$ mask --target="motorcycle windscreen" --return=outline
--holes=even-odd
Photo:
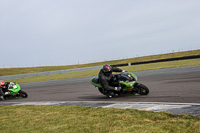
[[[119,80],[122,81],[135,81],[135,79],[131,74],[125,73],[121,73],[119,77]]]

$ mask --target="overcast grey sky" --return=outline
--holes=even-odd
[[[193,49],[200,49],[200,0],[0,0],[0,42],[1,50],[0,54],[1,60],[0,68],[13,67],[27,67],[49,65],[67,65],[81,63],[85,63],[116,59],[129,58],[139,56],[143,56],[155,54],[168,53],[173,51],[183,51]]]

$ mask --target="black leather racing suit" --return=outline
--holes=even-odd
[[[112,67],[111,72],[109,73],[104,73],[102,69],[100,71],[98,77],[99,77],[99,81],[101,84],[105,92],[106,91],[114,91],[115,89],[115,87],[114,86],[110,86],[112,85],[112,81],[113,77],[112,72],[122,72],[122,70],[121,69],[116,67]]]
[[[0,96],[4,96],[5,94],[4,93],[8,91],[8,87],[10,83],[11,82],[5,82],[5,84],[4,85],[0,87]]]
[[[0,87],[0,96],[4,96],[4,93],[2,87]]]

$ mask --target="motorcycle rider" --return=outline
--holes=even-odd
[[[10,94],[10,92],[8,90],[10,82],[4,82],[2,79],[0,82],[0,99],[4,100],[4,96]],[[5,93],[4,94],[4,92],[5,92]]]
[[[2,79],[0,82],[0,99],[3,100],[4,100],[4,95],[5,95],[3,91],[3,86],[5,83]]]
[[[112,72],[124,72],[126,71],[119,68],[110,66],[111,65],[105,64],[101,70],[100,71],[98,77],[99,77],[99,81],[102,86],[103,90],[103,92],[108,94],[108,96],[110,92],[111,93],[114,91],[120,91],[121,89],[121,87],[117,86],[119,84],[113,83],[113,77]]]

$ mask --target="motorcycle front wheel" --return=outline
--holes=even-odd
[[[25,92],[21,90],[19,92],[19,96],[23,98],[27,98],[28,96],[29,95]]]
[[[138,94],[142,95],[146,95],[150,92],[149,91],[148,87],[144,86],[146,85],[140,84],[137,86],[138,90]]]

